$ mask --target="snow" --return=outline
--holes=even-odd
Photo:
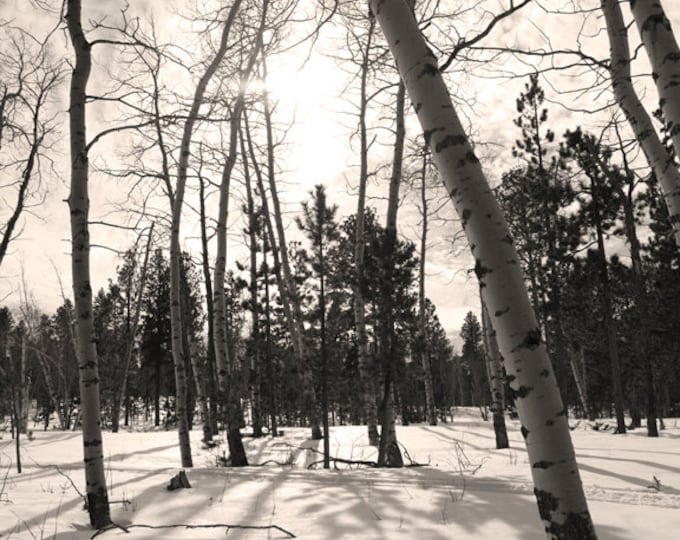
[[[215,466],[224,450],[201,448],[199,428],[192,432],[193,469],[186,471],[193,488],[169,491],[164,488],[178,471],[179,453],[175,431],[131,431],[105,435],[105,459],[113,519],[118,525],[211,525],[226,524],[277,528],[245,529],[220,527],[202,528],[179,527],[114,529],[99,534],[97,538],[281,539],[290,537],[285,531],[305,540],[402,538],[423,540],[466,539],[545,539],[532,492],[529,467],[517,420],[507,422],[512,449],[496,450],[491,422],[483,422],[474,410],[459,410],[453,422],[433,427],[425,425],[399,426],[397,435],[413,461],[426,465],[401,469],[377,469],[340,464],[328,470],[307,467],[321,458],[322,441],[310,441],[308,428],[284,428],[283,438],[244,439],[250,462],[268,464],[236,469]],[[659,439],[646,438],[644,428],[622,436],[579,427],[571,431],[590,507],[600,540],[677,539],[680,528],[680,426],[677,419],[669,419]],[[81,433],[35,430],[31,441],[23,439],[23,474],[14,470],[14,443],[5,432],[0,444],[0,539],[84,539],[93,537],[81,499],[66,475],[83,491]],[[365,426],[331,427],[331,455],[356,460],[374,460],[376,450],[365,445]]]

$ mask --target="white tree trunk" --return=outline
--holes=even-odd
[[[91,48],[83,32],[81,22],[81,0],[68,0],[66,18],[71,43],[75,52],[75,62],[71,79],[69,108],[71,183],[68,201],[71,219],[71,256],[75,319],[76,353],[78,362],[87,504],[91,526],[97,529],[110,525],[111,521],[103,458],[103,445],[100,421],[99,372],[93,321],[92,290],[90,279],[90,242],[88,225],[89,213],[88,177],[89,169],[86,133],[86,90],[91,68]]]
[[[646,157],[660,184],[669,213],[670,220],[674,229],[676,244],[680,247],[680,173],[660,139],[649,115],[639,99],[632,83],[630,66],[631,60],[626,27],[618,0],[601,0],[601,8],[605,17],[610,45],[610,73],[614,95],[626,117]],[[652,9],[652,1],[638,0],[633,9],[646,48],[655,73],[664,72],[664,76],[656,80],[659,95],[665,105],[662,109],[665,120],[669,122],[671,131],[676,133],[673,139],[676,155],[680,156],[680,127],[673,130],[672,126],[680,126],[680,99],[677,95],[677,86],[680,82],[680,59],[669,57],[670,65],[675,66],[666,74],[666,63],[656,68],[656,63],[673,50],[678,54],[678,49],[668,23],[668,30],[663,24],[659,27],[653,15],[659,15],[657,11]],[[651,22],[645,26],[645,19]]]
[[[548,538],[594,540],[596,535],[588,509],[569,433],[566,414],[546,348],[531,306],[515,248],[502,213],[458,118],[432,52],[427,46],[405,0],[370,0],[370,7],[385,35],[422,126],[443,181],[461,219],[472,253],[476,260],[475,268],[498,340],[512,391],[516,397],[533,478],[540,516],[544,523]]]

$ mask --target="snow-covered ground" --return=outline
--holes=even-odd
[[[453,423],[433,427],[422,425],[399,427],[398,434],[411,459],[426,466],[384,470],[338,464],[338,469],[323,470],[320,463],[310,470],[308,465],[322,458],[310,448],[321,450],[321,442],[308,440],[308,429],[286,428],[282,438],[244,439],[251,463],[267,464],[240,469],[216,467],[222,449],[201,449],[199,429],[192,432],[193,469],[186,471],[193,489],[165,490],[170,478],[178,472],[179,456],[176,432],[140,432],[106,433],[104,442],[113,520],[123,526],[134,525],[127,534],[119,528],[102,533],[96,538],[178,538],[281,539],[293,536],[303,539],[416,539],[420,540],[469,539],[545,539],[535,505],[527,460],[517,421],[508,423],[512,449],[496,450],[491,423],[479,421],[476,411],[459,411]],[[680,539],[680,421],[671,418],[658,439],[647,438],[643,429],[621,436],[578,427],[572,433],[583,479],[600,540]],[[92,537],[83,502],[66,475],[83,491],[81,433],[35,430],[32,441],[23,440],[24,473],[15,473],[13,442],[5,432],[0,447],[0,539],[84,539]],[[331,428],[331,455],[356,460],[375,459],[375,450],[365,445],[365,427],[347,426]],[[167,526],[179,524],[253,526],[264,528],[145,528],[138,525]]]

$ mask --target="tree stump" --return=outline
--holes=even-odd
[[[167,490],[172,491],[177,489],[188,488],[192,488],[189,482],[185,471],[182,470],[170,480],[170,484],[166,488]]]

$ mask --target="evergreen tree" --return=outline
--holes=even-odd
[[[329,468],[329,446],[328,369],[326,323],[326,302],[325,289],[327,278],[327,261],[328,251],[332,248],[332,244],[337,238],[337,225],[334,218],[338,206],[327,206],[325,188],[321,185],[317,185],[311,193],[312,203],[304,202],[302,207],[303,213],[302,217],[297,219],[298,227],[305,232],[311,243],[312,254],[309,258],[311,266],[318,281],[318,313],[320,342],[319,351],[321,374],[320,374],[322,421],[324,432],[324,468]]]

